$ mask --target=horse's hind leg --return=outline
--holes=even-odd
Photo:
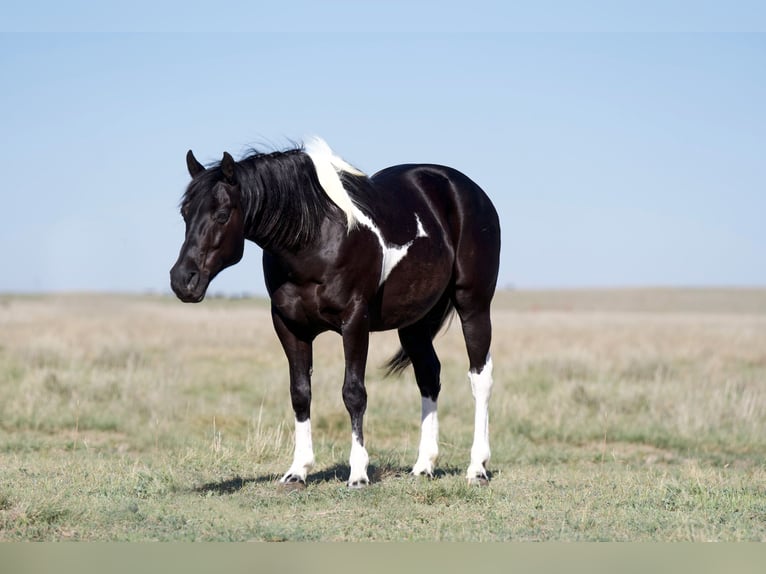
[[[486,464],[490,457],[489,435],[488,430],[489,402],[493,384],[490,348],[492,333],[490,306],[495,290],[498,275],[501,237],[497,214],[486,196],[479,192],[472,194],[473,203],[469,210],[475,217],[465,219],[456,245],[455,258],[453,302],[460,318],[469,360],[469,380],[475,403],[474,435],[467,475],[469,483],[487,484],[488,478]]]
[[[484,485],[488,480],[486,465],[490,457],[490,451],[488,425],[489,415],[489,402],[493,383],[492,372],[493,366],[489,349],[491,338],[491,325],[488,302],[485,308],[475,309],[460,303],[461,297],[458,293],[456,305],[461,321],[469,358],[469,371],[468,376],[475,403],[474,434],[470,462],[466,475],[469,483]]]
[[[421,321],[413,325],[399,330],[399,336],[402,347],[411,359],[416,379],[421,395],[421,433],[417,460],[411,474],[433,476],[435,462],[438,456],[438,437],[439,429],[437,411],[437,402],[440,389],[440,363],[434,350],[431,338],[431,327],[428,321]]]

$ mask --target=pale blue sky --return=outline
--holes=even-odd
[[[388,2],[378,21],[370,4],[331,2],[322,10],[293,1],[287,8],[252,10],[246,18],[234,9],[206,14],[203,2],[189,2],[178,23],[170,10],[161,12],[169,30],[140,10],[94,13],[77,20],[82,1],[32,20],[41,3],[30,2],[8,15],[6,30],[81,30],[85,33],[0,34],[0,169],[3,173],[0,292],[53,290],[168,291],[168,274],[184,236],[176,205],[188,180],[183,156],[190,147],[202,161],[218,160],[224,149],[238,156],[250,146],[283,147],[312,133],[324,137],[340,155],[369,173],[398,162],[436,162],[455,166],[477,181],[495,201],[504,230],[500,286],[535,287],[647,285],[766,285],[766,34],[758,32],[764,8],[748,6],[755,17],[735,20],[730,9],[717,19],[708,2],[675,25],[664,19],[650,27],[650,14],[612,8],[606,20],[585,17],[607,3],[585,3],[590,13],[555,10],[553,18],[517,9],[514,4]],[[263,292],[259,251],[253,246],[239,265],[222,273],[212,284],[211,292]],[[204,33],[206,20],[231,22],[235,33]],[[92,33],[94,29],[148,30],[152,33]],[[671,15],[682,14],[682,3],[670,3]],[[444,7],[434,20],[428,13],[437,5]]]

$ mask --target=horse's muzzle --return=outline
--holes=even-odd
[[[171,287],[175,294],[181,301],[195,303],[202,301],[205,296],[207,287],[209,282],[208,278],[197,269],[184,266],[177,265],[170,270]]]

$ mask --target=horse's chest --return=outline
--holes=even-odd
[[[293,324],[300,325],[308,331],[317,333],[328,330],[340,331],[347,312],[351,307],[350,303],[355,300],[367,298],[362,294],[364,289],[359,288],[355,289],[337,278],[335,280],[321,283],[309,283],[303,284],[285,283],[272,296],[272,304],[279,314]]]

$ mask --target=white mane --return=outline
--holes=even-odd
[[[315,136],[308,139],[304,144],[305,152],[313,162],[320,184],[327,195],[345,214],[347,219],[347,226],[349,231],[355,227],[358,222],[357,213],[359,213],[348,192],[344,187],[339,176],[340,171],[354,175],[362,176],[366,175],[335,154],[326,142],[320,138]]]

